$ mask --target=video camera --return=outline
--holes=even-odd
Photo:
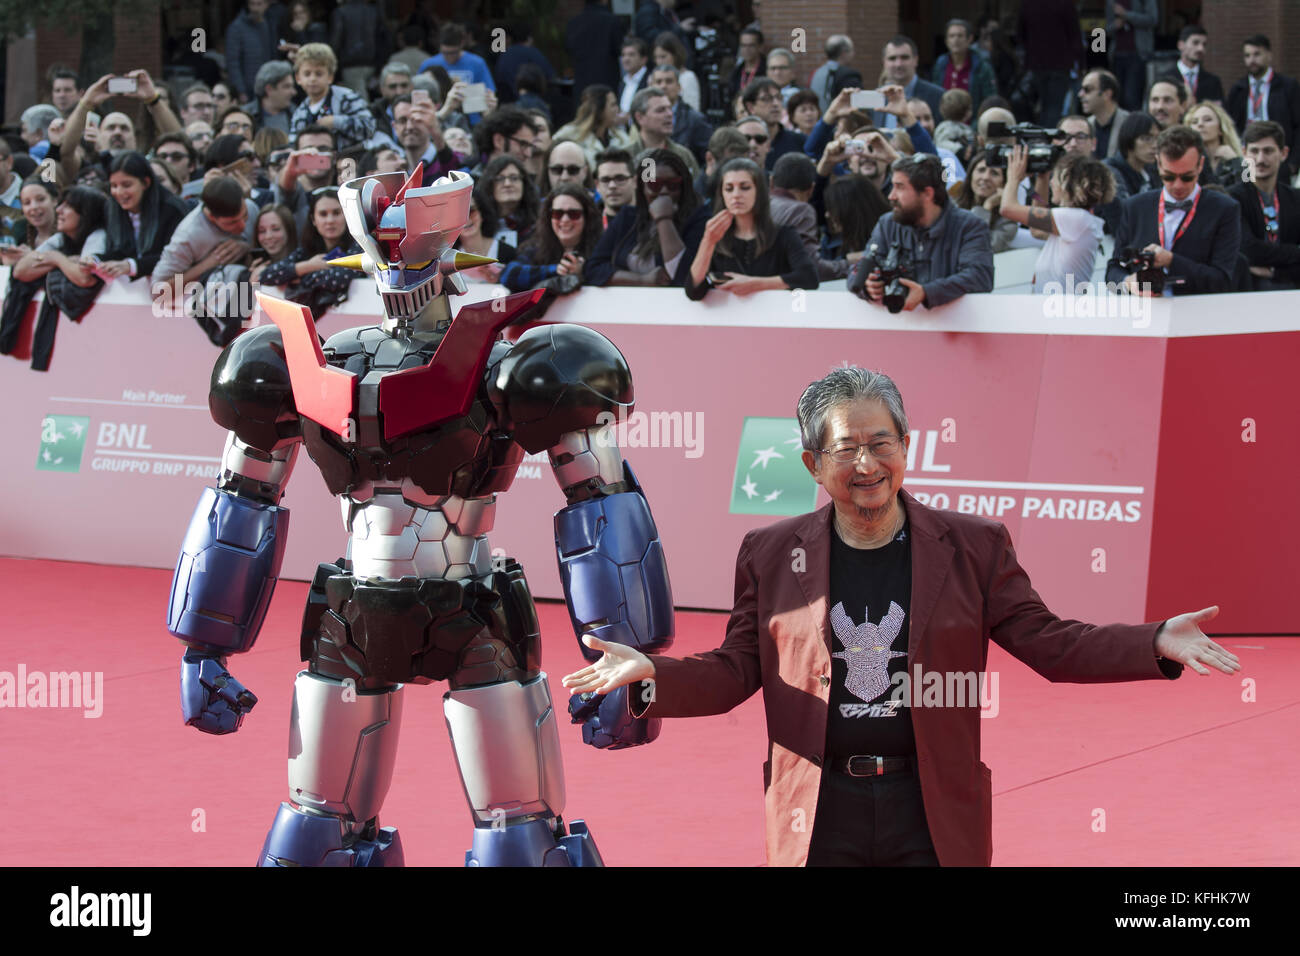
[[[1064,147],[1054,144],[1053,140],[1061,136],[1061,131],[1027,124],[1008,126],[1002,122],[990,122],[986,136],[994,138],[1014,137],[1017,145],[1025,145],[1028,150],[1028,162],[1027,173],[1031,175],[1050,171],[1064,153]],[[988,167],[1005,169],[1014,146],[1002,144],[990,144],[985,147],[984,158]]]
[[[873,243],[862,258],[869,263],[863,274],[868,275],[874,271],[879,273],[879,281],[884,285],[882,301],[890,313],[897,314],[903,309],[910,290],[899,280],[903,279],[916,280],[915,267],[910,251],[905,248],[896,240],[890,246],[887,254],[882,257],[879,244]]]

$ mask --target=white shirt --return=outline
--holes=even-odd
[[[1252,77],[1248,77],[1247,121],[1262,120],[1268,120],[1268,99],[1274,72],[1271,66],[1264,76],[1258,81]],[[1255,109],[1254,103],[1257,82],[1260,96],[1258,114]]]
[[[1096,256],[1103,238],[1103,220],[1091,213],[1087,209],[1059,207],[1050,210],[1058,234],[1049,236],[1039,254],[1035,269],[1032,291],[1036,293],[1050,292],[1055,294],[1068,293],[1091,280],[1096,262]],[[1049,289],[1049,284],[1058,284]]]
[[[634,74],[624,74],[621,81],[622,85],[620,96],[620,113],[629,113],[632,101],[636,94],[642,77],[646,74],[648,67],[644,66]]]
[[[1188,89],[1195,95],[1195,90],[1198,82],[1199,72],[1199,67],[1186,67],[1180,58],[1177,62],[1178,69],[1183,78]]]
[[[1167,188],[1162,191],[1162,197],[1166,206],[1164,221],[1164,248],[1171,250],[1179,229],[1189,211],[1180,210],[1170,210],[1169,205],[1177,201],[1172,197]],[[1195,203],[1201,189],[1198,182],[1194,188],[1187,201]],[[1173,297],[1172,284],[1166,283],[1162,295],[1166,297]]]

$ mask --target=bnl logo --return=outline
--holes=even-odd
[[[47,415],[42,420],[40,444],[36,466],[38,470],[77,472],[80,468],[82,455],[88,431],[89,416]]]

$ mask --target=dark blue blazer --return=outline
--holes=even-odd
[[[1170,278],[1183,278],[1185,282],[1172,288],[1174,295],[1232,292],[1241,244],[1241,214],[1239,205],[1228,194],[1202,188],[1200,200],[1192,223],[1172,247],[1173,260],[1167,270]],[[1140,249],[1159,240],[1157,225],[1157,205],[1163,190],[1148,190],[1122,202],[1120,220],[1115,232],[1114,257],[1108,262],[1107,282],[1122,283],[1128,274],[1120,267],[1119,257],[1125,248]]]

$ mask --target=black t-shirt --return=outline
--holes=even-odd
[[[906,673],[911,585],[910,531],[906,523],[891,542],[877,549],[857,549],[846,544],[832,527],[829,600],[832,637],[832,673],[826,744],[827,760],[857,755],[902,756],[915,755],[915,742],[910,711],[902,687],[890,680],[895,673]]]

